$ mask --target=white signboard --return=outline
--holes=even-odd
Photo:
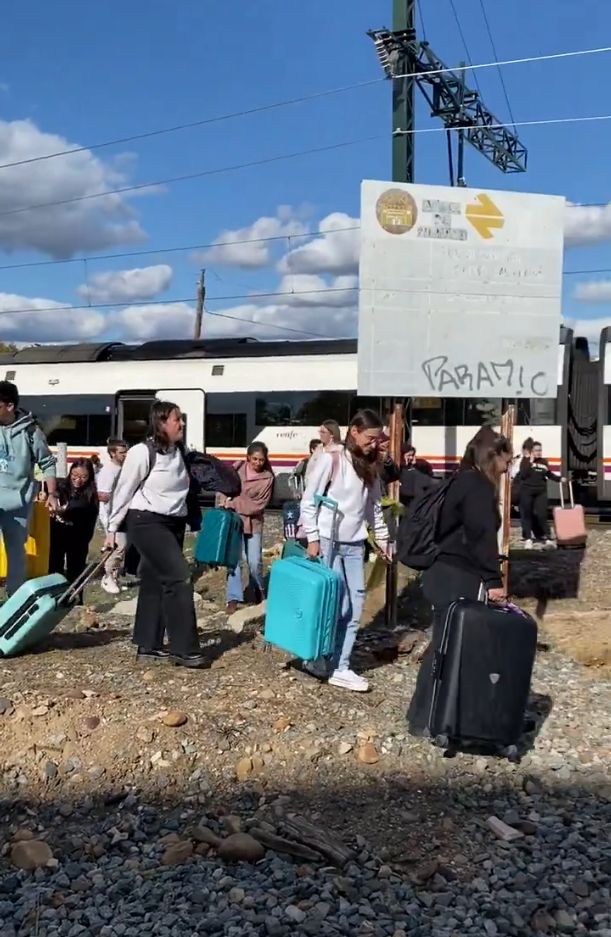
[[[366,181],[362,183],[358,381],[358,394],[380,396],[496,397],[554,397],[557,393],[558,350],[561,304],[564,198],[487,190]]]

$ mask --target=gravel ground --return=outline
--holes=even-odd
[[[0,664],[0,937],[116,937],[143,935],[364,935],[430,937],[561,934],[611,936],[611,689],[600,666],[585,667],[549,642],[539,651],[531,705],[537,724],[518,766],[476,753],[447,758],[427,743],[407,736],[404,715],[426,639],[414,628],[425,624],[426,611],[414,583],[404,584],[399,627],[390,635],[382,626],[378,596],[370,596],[367,625],[361,634],[358,665],[371,679],[371,693],[359,697],[319,685],[287,667],[284,655],[264,648],[255,625],[238,634],[228,629],[222,605],[222,576],[211,572],[198,583],[200,625],[212,662],[206,672],[188,673],[164,667],[137,669],[129,639],[129,620],[93,589],[88,610],[76,614],[42,652]],[[548,615],[580,616],[586,645],[588,612],[600,622],[611,603],[609,579],[603,585],[591,567],[609,557],[609,534],[595,530],[574,598],[549,602]],[[277,527],[270,524],[268,542],[277,538]]]

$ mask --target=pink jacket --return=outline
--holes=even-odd
[[[242,518],[245,534],[261,533],[263,529],[264,511],[271,499],[273,491],[274,479],[273,473],[268,470],[258,473],[255,478],[246,479],[246,461],[234,465],[240,477],[242,486],[240,495],[230,500],[228,507],[236,511]]]

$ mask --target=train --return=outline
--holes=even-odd
[[[112,435],[134,444],[145,438],[151,402],[158,397],[174,401],[185,413],[187,445],[229,461],[243,459],[248,443],[258,439],[266,443],[277,479],[276,492],[279,500],[289,495],[289,476],[324,419],[335,419],[343,427],[360,407],[370,407],[384,414],[389,412],[390,401],[382,399],[357,395],[357,340],[270,341],[242,338],[232,339],[150,341],[140,345],[114,342],[29,347],[0,354],[0,377],[18,384],[23,407],[34,412],[51,445],[67,443],[69,460],[97,453],[104,460],[106,441]],[[563,325],[559,336],[556,398],[447,398],[428,396],[406,399],[406,421],[408,438],[439,476],[454,470],[468,441],[482,424],[498,425],[503,409],[512,402],[516,406],[515,446],[529,435],[540,441],[553,471],[572,474],[589,500],[611,502],[611,329],[602,330],[599,358],[590,356],[587,342]]]

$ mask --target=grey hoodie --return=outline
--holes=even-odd
[[[18,514],[26,510],[34,498],[36,488],[34,477],[34,469],[37,464],[45,478],[56,478],[56,460],[50,451],[45,437],[32,414],[17,409],[15,421],[9,425],[0,425],[0,511]]]

